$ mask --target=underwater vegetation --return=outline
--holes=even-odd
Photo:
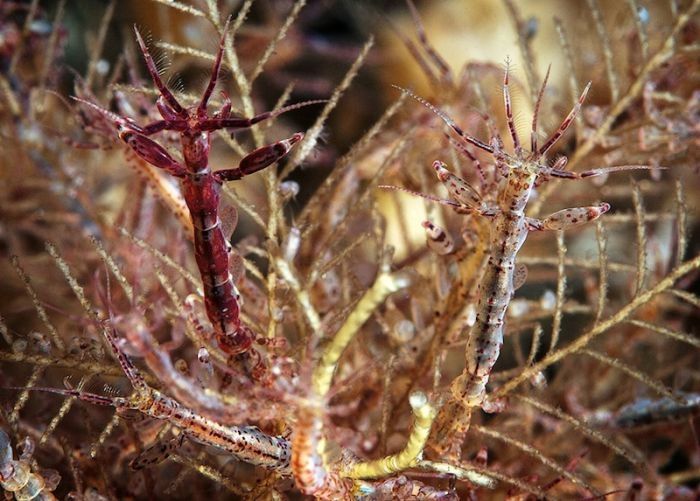
[[[50,2],[0,2],[0,485],[8,499],[624,499],[696,499],[700,494],[700,243],[698,235],[700,113],[700,0],[432,2],[250,1]]]

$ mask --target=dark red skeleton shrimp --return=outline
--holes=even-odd
[[[231,101],[226,97],[222,108],[211,116],[207,110],[207,105],[216,85],[221,65],[228,23],[221,39],[209,82],[198,105],[187,108],[182,106],[164,84],[153,59],[137,29],[136,36],[150,75],[160,94],[156,105],[163,119],[143,126],[103,109],[88,101],[78,100],[100,111],[117,126],[119,136],[141,159],[181,180],[184,198],[190,213],[194,229],[195,258],[202,278],[205,308],[220,349],[228,355],[239,357],[254,376],[263,370],[260,354],[251,346],[255,337],[250,328],[241,322],[239,301],[229,268],[229,255],[232,249],[223,231],[218,213],[221,187],[224,182],[237,180],[266,168],[286,156],[294,145],[303,138],[303,133],[297,133],[286,139],[258,148],[243,158],[237,167],[213,172],[209,164],[210,134],[219,129],[245,129],[286,112],[325,101],[308,101],[284,107],[276,111],[265,112],[251,118],[231,117]],[[148,137],[162,131],[174,131],[180,134],[183,164],[173,158],[165,148]]]

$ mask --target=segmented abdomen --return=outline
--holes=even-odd
[[[503,341],[503,328],[506,311],[514,291],[513,282],[516,255],[527,235],[527,228],[524,215],[521,210],[500,212],[495,218],[491,238],[492,251],[480,286],[476,320],[470,332],[466,353],[466,372],[462,377],[469,379],[452,387],[456,397],[469,407],[481,403],[490,374],[498,358]]]
[[[183,430],[190,438],[207,445],[211,445],[234,454],[240,459],[246,462],[276,471],[283,475],[291,474],[290,462],[291,454],[289,442],[285,438],[266,435],[259,428],[251,427],[223,426],[200,415],[181,405],[173,399],[153,390],[151,406],[144,412],[152,417],[165,420]]]
[[[191,214],[194,229],[195,257],[202,278],[205,304],[207,315],[212,323],[220,348],[231,355],[244,352],[250,348],[252,339],[241,331],[239,307],[232,278],[229,272],[229,245],[223,233],[218,214],[220,184],[212,177],[210,169],[206,169],[189,175],[189,181],[184,188],[185,199]]]

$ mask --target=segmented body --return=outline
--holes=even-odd
[[[695,393],[679,394],[679,400],[675,400],[665,397],[657,400],[641,399],[625,406],[618,411],[614,418],[613,422],[616,427],[623,428],[634,428],[657,424],[677,421],[700,414],[700,394]]]
[[[51,392],[74,397],[98,405],[115,407],[118,412],[134,410],[152,418],[165,421],[181,430],[188,437],[199,443],[213,446],[227,452],[243,461],[275,471],[283,475],[290,475],[291,445],[284,437],[267,435],[255,426],[224,426],[182,405],[174,399],[149,386],[128,357],[118,348],[113,332],[104,329],[104,334],[124,372],[134,388],[134,392],[128,397],[110,397],[71,389],[41,388],[37,387],[28,389]]]
[[[188,163],[186,179],[183,183],[185,200],[191,215],[194,232],[195,257],[202,279],[206,312],[221,345],[231,346],[242,352],[247,351],[252,343],[252,337],[240,332],[239,304],[236,298],[235,288],[229,270],[229,253],[231,249],[223,232],[218,213],[221,184],[213,178],[210,166],[206,164],[200,167]],[[183,148],[190,147],[183,138]]]
[[[223,426],[181,405],[173,399],[155,390],[149,388],[147,392],[137,395],[134,402],[126,408],[133,408],[134,403],[141,412],[150,417],[165,421],[179,428],[190,438],[200,443],[213,446],[226,451],[246,462],[274,470],[286,476],[292,472],[289,467],[291,454],[289,442],[282,437],[266,435],[256,427]]]
[[[231,117],[231,103],[226,97],[220,110],[210,116],[207,106],[217,82],[223,55],[227,24],[220,42],[209,82],[199,104],[188,108],[182,106],[164,84],[140,34],[136,32],[137,39],[153,82],[161,95],[156,104],[162,119],[143,126],[105,110],[91,102],[79,99],[111,120],[118,128],[119,136],[139,158],[181,180],[185,202],[192,221],[196,261],[202,278],[205,308],[219,349],[243,362],[246,370],[253,378],[260,379],[265,371],[261,355],[252,346],[255,337],[252,331],[241,322],[239,298],[229,268],[231,247],[223,230],[219,214],[220,191],[223,182],[234,181],[272,165],[288,154],[293,146],[303,138],[303,134],[297,133],[286,139],[258,148],[241,159],[237,167],[213,172],[209,164],[210,134],[219,129],[244,129],[291,110],[324,101],[309,101],[247,118]],[[134,409],[150,417],[167,421],[198,442],[220,448],[249,463],[266,467],[287,475],[292,473],[290,445],[286,439],[265,434],[255,427],[224,426],[183,406],[173,399],[149,387],[117,346],[111,334],[104,332],[135,390],[130,398],[112,398],[70,390],[43,389],[49,391],[74,396],[97,404],[113,406],[123,410]],[[166,130],[179,133],[183,162],[179,161],[149,136]]]
[[[127,398],[118,397],[114,398],[72,390],[63,390],[48,388],[30,388],[35,390],[48,391],[78,398],[94,404],[114,407],[119,411],[136,410],[151,418],[165,421],[181,430],[191,439],[202,444],[213,446],[229,453],[243,461],[275,471],[283,475],[291,475],[290,461],[291,453],[289,441],[282,437],[267,435],[256,427],[224,426],[183,406],[173,399],[149,387],[145,385],[137,388],[133,395]]]
[[[231,118],[231,101],[226,97],[220,110],[210,115],[207,109],[208,102],[216,86],[223,55],[226,27],[220,42],[209,82],[199,104],[188,108],[182,106],[164,84],[140,34],[136,32],[137,39],[153,81],[160,94],[156,106],[163,119],[143,126],[136,124],[133,120],[116,115],[88,101],[77,99],[103,114],[117,126],[120,138],[143,160],[180,180],[186,204],[192,221],[196,261],[202,278],[205,308],[219,348],[229,355],[241,355],[247,371],[256,378],[264,372],[262,358],[258,352],[251,348],[254,338],[252,331],[241,323],[239,299],[229,270],[231,247],[223,231],[219,213],[220,191],[223,183],[236,180],[270,166],[288,154],[292,147],[304,137],[299,132],[287,139],[258,148],[243,158],[237,167],[213,172],[209,164],[210,134],[219,129],[244,129],[291,110],[322,101],[310,101],[285,107],[273,112],[265,112],[250,118]],[[165,148],[149,137],[165,130],[177,132],[180,136],[183,164],[173,158]]]
[[[104,334],[123,370],[135,390],[129,398],[113,398],[79,392],[72,390],[53,390],[60,393],[68,394],[97,404],[113,406],[120,410],[134,409],[152,418],[163,420],[179,428],[189,437],[200,443],[213,446],[230,453],[243,461],[277,471],[285,475],[290,474],[290,445],[286,438],[268,435],[255,427],[224,426],[182,405],[174,399],[148,386],[131,361],[118,347],[113,333],[105,329]]]
[[[387,499],[399,499],[407,501],[456,501],[459,499],[457,493],[453,491],[446,491],[423,484],[419,481],[414,479],[410,479],[403,475],[385,480],[372,487],[372,494],[357,496],[360,501],[379,501]]]
[[[453,386],[453,391],[458,399],[468,405],[478,405],[483,395],[492,369],[498,358],[503,341],[503,330],[506,311],[514,292],[513,282],[515,267],[515,258],[528,233],[528,225],[524,211],[537,175],[525,170],[512,169],[508,177],[507,183],[499,198],[499,210],[493,218],[493,228],[491,232],[490,245],[491,252],[480,284],[476,320],[471,330],[466,351],[467,371],[465,375],[469,380]]]
[[[651,168],[643,165],[612,166],[578,173],[564,170],[567,161],[566,157],[561,157],[551,166],[546,163],[546,154],[563,135],[576,117],[590,87],[590,82],[568,115],[540,148],[537,144],[537,116],[549,71],[539,92],[533,117],[530,151],[524,149],[517,134],[511,104],[508,69],[505,72],[503,91],[506,118],[514,149],[513,155],[505,153],[500,135],[496,131],[488,144],[467,134],[444,112],[407,90],[401,89],[430,109],[458,135],[460,142],[456,144],[473,162],[478,162],[466,147],[477,147],[493,156],[495,174],[506,172],[506,179],[498,189],[497,204],[490,204],[483,200],[480,193],[461,178],[448,171],[442,162],[436,160],[433,165],[439,180],[444,183],[450,195],[449,201],[416,193],[450,207],[460,214],[473,214],[488,218],[491,222],[491,233],[489,245],[489,259],[479,286],[476,321],[470,329],[466,352],[466,368],[462,375],[455,379],[451,387],[455,400],[466,407],[483,405],[486,386],[502,346],[505,314],[515,289],[516,257],[527,236],[529,231],[562,230],[594,220],[609,210],[611,205],[603,203],[594,206],[569,208],[556,212],[541,220],[525,216],[525,209],[535,187],[551,178],[580,179],[612,172]],[[428,221],[423,224],[426,230],[430,247],[440,254],[449,253],[451,246],[446,244],[445,233]]]

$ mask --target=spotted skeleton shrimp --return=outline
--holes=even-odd
[[[283,475],[291,475],[290,465],[291,453],[289,441],[283,437],[267,435],[255,426],[224,426],[184,406],[174,399],[149,386],[126,354],[118,347],[114,331],[104,327],[103,332],[113,352],[135,391],[128,397],[112,397],[86,392],[76,389],[63,389],[43,387],[30,387],[25,389],[55,393],[76,398],[97,405],[115,407],[120,414],[136,411],[152,418],[165,421],[181,430],[185,436],[199,443],[212,446],[225,451],[243,461],[275,471]],[[165,459],[170,447],[161,447],[161,451],[146,450],[131,462],[132,468],[139,469]],[[182,442],[182,437],[176,437],[174,442],[178,447]]]
[[[486,387],[503,343],[504,318],[515,289],[516,271],[515,258],[530,231],[563,230],[595,220],[610,209],[610,205],[604,202],[597,205],[563,209],[542,219],[525,216],[525,209],[535,187],[552,178],[581,179],[618,171],[653,168],[645,165],[628,165],[598,168],[581,172],[565,171],[567,158],[562,156],[551,166],[546,163],[546,154],[566,132],[580,110],[591,84],[587,85],[573,108],[559,126],[542,145],[538,147],[537,132],[538,113],[548,77],[548,72],[539,91],[532,120],[530,150],[523,148],[516,130],[509,87],[509,72],[506,68],[503,84],[503,94],[507,124],[514,147],[513,154],[505,152],[502,137],[494,131],[489,144],[467,134],[444,112],[408,90],[398,87],[403,92],[421,103],[438,116],[457,136],[456,146],[474,160],[465,145],[473,146],[490,154],[494,158],[496,172],[506,172],[506,178],[499,188],[496,205],[487,203],[476,189],[460,177],[450,172],[444,163],[438,160],[432,164],[439,180],[446,186],[450,198],[446,200],[410,192],[450,207],[459,214],[476,214],[491,221],[490,255],[479,289],[476,320],[471,328],[466,349],[466,369],[451,385],[452,396],[466,408],[481,406],[487,410],[490,404],[486,398]],[[441,255],[452,251],[452,243],[446,232],[431,222],[425,222],[424,226],[430,247]]]

